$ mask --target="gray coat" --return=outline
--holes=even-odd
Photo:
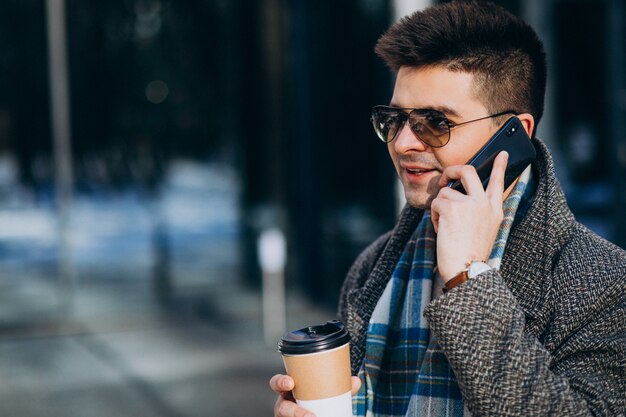
[[[545,144],[533,139],[539,156],[533,165],[533,173],[538,182],[535,196],[525,216],[511,231],[500,271],[489,270],[431,302],[425,309],[425,315],[453,369],[468,408],[474,416],[625,416],[626,409],[626,252],[577,223],[568,207],[554,171],[553,163]],[[366,331],[371,315],[410,236],[424,212],[407,206],[394,229],[378,239],[359,256],[348,273],[341,292],[338,315],[346,325],[352,337],[351,351],[352,371],[355,376],[364,357]]]

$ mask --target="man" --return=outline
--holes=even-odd
[[[528,25],[494,4],[453,2],[435,6],[400,20],[380,38],[375,51],[397,74],[391,105],[375,107],[372,120],[378,135],[386,144],[403,186],[407,203],[394,230],[382,236],[360,255],[346,277],[339,302],[339,317],[350,331],[353,374],[353,405],[355,416],[459,416],[466,415],[529,416],[626,416],[626,253],[576,222],[565,201],[548,150],[534,135],[543,112],[546,71],[545,57],[540,40]],[[488,186],[484,190],[475,170],[465,164],[510,116],[519,117],[537,152],[537,160],[506,190],[502,189],[507,153],[498,154]],[[275,405],[275,417],[308,416],[308,412],[294,403],[290,391],[295,383],[288,376],[274,375],[269,384],[280,395]],[[460,179],[467,195],[445,186],[449,181]]]

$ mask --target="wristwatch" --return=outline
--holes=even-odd
[[[465,282],[469,279],[473,278],[482,273],[492,269],[488,264],[483,261],[478,261],[474,260],[467,263],[465,269],[444,284],[442,291],[445,293],[449,291],[459,285]]]

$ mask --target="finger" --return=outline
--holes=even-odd
[[[431,204],[431,218],[434,228],[436,235],[438,232],[439,219],[440,215],[439,213],[440,207],[440,201],[437,197]]]
[[[279,380],[282,376],[281,374],[277,374],[273,376],[272,376],[269,382],[270,387],[274,392],[279,393],[280,391],[278,388],[278,378]]]
[[[468,165],[454,165],[456,166],[451,166],[445,169],[439,181],[439,185],[442,187],[446,186],[449,182],[460,179],[468,195],[479,195],[485,192],[474,166]]]
[[[433,225],[435,233],[436,234],[438,234],[439,216],[438,214],[432,213],[431,216],[431,218]]]
[[[274,417],[316,417],[313,413],[297,405],[296,403],[284,400],[279,397],[274,407]]]
[[[277,374],[270,379],[269,384],[273,391],[280,394],[281,392],[290,391],[294,388],[294,382],[292,378],[287,375]]]
[[[449,187],[442,187],[439,191],[437,197],[437,198],[446,199],[452,201],[460,201],[468,197],[465,196],[465,195],[458,191]]]
[[[460,171],[467,166],[472,167],[469,165],[452,165],[444,169],[438,180],[438,185],[441,187],[446,186],[450,182],[461,178]]]
[[[361,381],[359,377],[353,376],[352,377],[352,386],[351,395],[353,396],[357,394],[361,386]]]
[[[494,162],[491,175],[486,191],[487,196],[491,199],[497,197],[500,204],[502,200],[502,195],[504,191],[504,182],[506,169],[508,161],[508,154],[505,150],[499,153]]]

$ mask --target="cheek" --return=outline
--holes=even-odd
[[[449,166],[453,165],[450,160],[450,156],[449,153],[444,151],[445,150],[441,148],[439,149],[435,149],[433,150],[433,154],[437,162],[438,166],[438,168],[442,171],[446,169]]]
[[[468,156],[468,150],[458,146],[455,146],[450,143],[444,147],[434,150],[434,154],[436,158],[442,169],[446,169],[448,167],[458,165],[462,165],[466,164],[469,159],[471,155]]]

